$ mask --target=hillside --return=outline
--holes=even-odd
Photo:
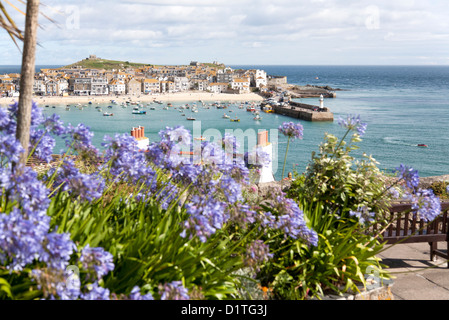
[[[126,61],[108,60],[95,57],[90,57],[64,67],[62,68],[67,68],[79,66],[89,69],[103,69],[107,70],[116,69],[120,69],[130,67],[137,68],[145,66],[153,66],[153,64],[137,63]],[[204,63],[199,64],[210,67],[215,67],[221,69],[225,68],[224,64]]]
[[[110,60],[98,58],[94,59],[88,58],[64,67],[62,68],[68,68],[78,66],[85,68],[94,69],[104,69],[108,70],[115,69],[119,69],[128,67],[132,67],[137,68],[145,66],[149,66],[152,64],[136,63],[126,61],[122,61]]]

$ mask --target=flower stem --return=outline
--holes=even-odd
[[[283,166],[282,175],[281,180],[284,179],[284,174],[285,168],[287,157],[288,151],[289,149],[290,137],[288,137],[287,147],[286,150]]]

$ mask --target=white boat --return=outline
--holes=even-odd
[[[228,119],[229,117],[230,119],[230,116],[226,114],[224,114],[223,117],[224,118]]]

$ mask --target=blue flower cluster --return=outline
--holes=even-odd
[[[273,212],[260,212],[244,202],[243,189],[249,186],[249,170],[246,164],[265,165],[271,160],[260,149],[246,155],[246,160],[235,156],[239,147],[235,137],[226,135],[221,145],[205,141],[193,144],[190,132],[181,126],[160,131],[160,142],[153,142],[146,152],[139,151],[135,139],[127,134],[105,137],[103,164],[95,174],[83,174],[69,157],[47,174],[52,189],[66,192],[79,201],[92,201],[102,197],[106,184],[124,182],[138,187],[137,199],[156,198],[164,209],[178,199],[180,190],[187,189],[186,198],[179,204],[184,206],[188,215],[181,237],[197,237],[204,242],[229,222],[245,227],[259,221],[264,226],[282,230],[286,236],[316,244],[317,238],[316,233],[307,228],[303,213],[294,201],[286,198],[284,194],[277,194],[273,199]],[[0,262],[12,270],[20,271],[27,265],[39,262],[32,273],[32,277],[47,299],[109,299],[115,295],[100,285],[102,278],[114,269],[113,256],[102,248],[92,248],[88,245],[79,249],[67,234],[50,228],[50,218],[47,214],[50,192],[31,168],[14,166],[23,150],[15,138],[17,104],[13,104],[7,111],[0,108],[0,205],[12,205],[8,212],[0,212]],[[44,117],[40,108],[33,104],[31,139],[35,144],[33,154],[46,161],[51,161],[55,141],[53,135],[59,136],[65,139],[67,150],[81,156],[98,156],[99,152],[92,144],[93,134],[87,126],[81,125],[64,127],[58,116]],[[187,291],[178,280],[160,287],[161,299],[188,299]],[[268,247],[260,243],[254,243],[249,251],[251,259],[261,262],[270,257]],[[78,265],[88,274],[87,285],[82,285],[80,279],[71,279],[65,270],[70,264]],[[283,126],[282,132],[290,137],[302,138],[302,127],[299,123]],[[135,287],[127,299],[152,299],[151,294],[141,295],[139,287]]]
[[[302,139],[303,137],[303,127],[302,125],[298,123],[288,122],[284,122],[279,128],[278,130],[285,136],[291,138],[298,139]]]
[[[262,240],[255,240],[248,246],[246,254],[244,260],[244,264],[249,267],[255,268],[257,270],[258,266],[273,257],[269,250],[269,246],[265,244]]]
[[[338,120],[338,124],[343,127],[349,130],[356,130],[358,135],[361,137],[365,134],[367,127],[367,123],[363,123],[360,118],[360,115],[348,115],[345,119],[340,117]]]
[[[425,190],[419,187],[420,178],[419,177],[418,171],[402,164],[396,169],[396,174],[398,178],[398,181],[404,183],[406,187],[404,191],[403,199],[409,200],[412,204],[412,209],[421,219],[428,221],[433,221],[441,212],[441,205],[440,198],[436,196],[431,189]]]
[[[59,188],[64,191],[67,191],[75,197],[79,196],[83,200],[92,201],[101,197],[105,187],[105,183],[103,178],[97,174],[90,175],[81,173],[74,163],[69,159],[65,159],[61,167],[50,169],[48,175],[52,176],[55,175],[53,186],[55,188]]]
[[[50,217],[46,214],[50,203],[48,188],[37,178],[37,173],[28,167],[24,167],[18,162],[24,150],[15,137],[17,121],[16,116],[18,107],[16,102],[6,110],[0,107],[0,263],[12,272],[19,272],[31,264],[36,268],[31,271],[31,277],[44,294],[45,299],[109,299],[109,291],[101,287],[95,282],[82,290],[79,279],[73,279],[66,270],[70,263],[76,263],[73,255],[78,249],[68,233],[60,233],[50,228]],[[71,142],[66,140],[67,145],[72,147],[76,151],[97,153],[91,144],[92,133],[84,126],[71,127],[65,128],[57,115],[45,119],[40,108],[33,102],[30,136],[31,140],[30,152],[35,156],[50,162],[55,140],[52,135],[67,135],[75,140]],[[54,183],[60,188],[88,201],[101,196],[104,186],[103,180],[97,175],[81,174],[71,161],[66,159],[60,168],[56,169]],[[91,248],[87,245],[82,251],[80,262],[87,271],[94,270],[97,282],[114,268],[111,255],[102,248]],[[140,296],[135,289],[129,298],[147,299],[149,296]]]
[[[161,300],[189,300],[190,298],[187,289],[183,286],[181,281],[173,281],[173,282],[162,285],[159,288],[159,293],[161,296]]]

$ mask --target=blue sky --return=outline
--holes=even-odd
[[[449,65],[449,8],[447,0],[417,1],[413,0],[382,0],[376,1],[354,0],[280,0],[276,1],[258,0],[102,0],[96,1],[76,0],[42,0],[41,11],[56,22],[52,22],[43,16],[38,19],[42,27],[38,32],[39,45],[36,64],[48,64],[61,65],[80,60],[92,53],[103,58],[156,64],[177,65],[198,61],[205,62],[219,61],[228,65],[263,64],[280,65]],[[5,31],[0,31],[0,65],[21,64],[20,54]],[[20,26],[24,24],[24,17],[6,4]],[[9,1],[23,9],[18,0]]]

